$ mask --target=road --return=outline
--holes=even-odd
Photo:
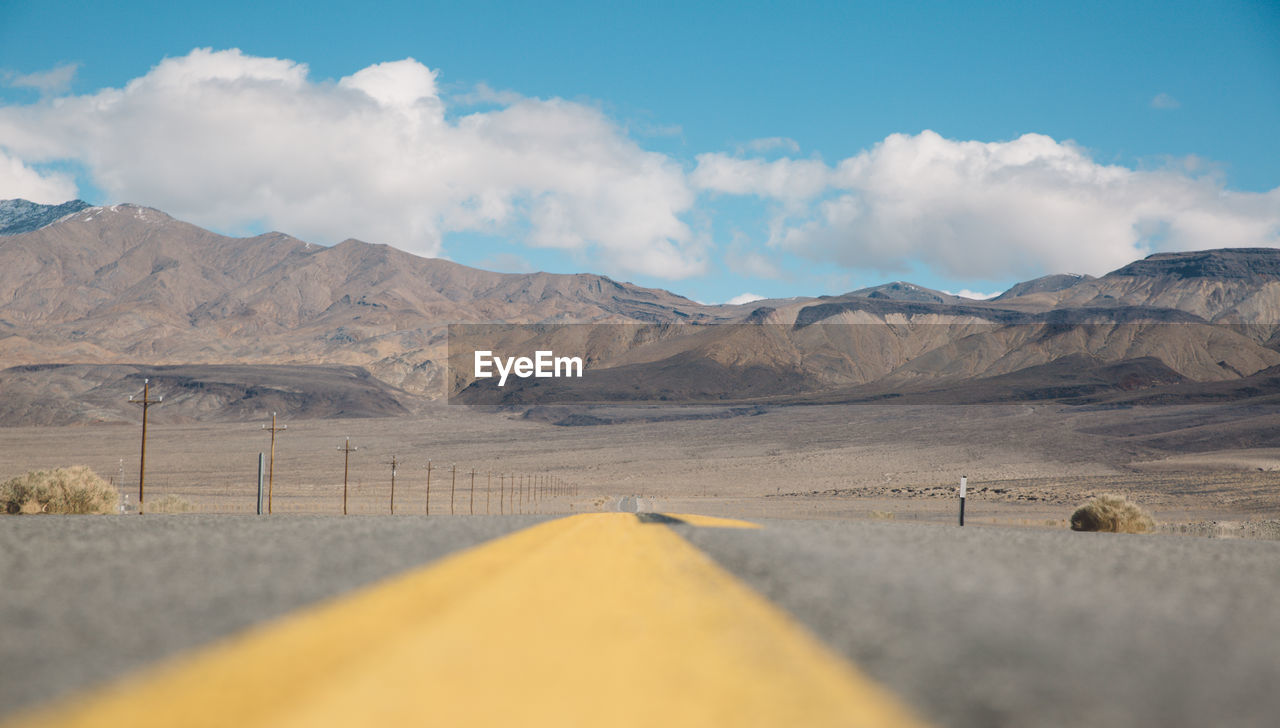
[[[0,714],[29,724],[20,709],[52,703],[57,726],[59,699],[169,658],[205,676],[278,663],[253,684],[277,677],[292,706],[307,705],[313,720],[380,705],[384,724],[394,724],[397,710],[424,710],[441,720],[460,704],[460,721],[483,725],[482,716],[534,724],[538,715],[555,724],[642,724],[656,714],[665,725],[718,723],[820,725],[853,724],[852,695],[868,725],[1011,726],[1270,726],[1280,709],[1280,543],[847,521],[759,521],[754,525],[679,515],[601,515],[549,520],[541,517],[274,517],[192,516],[13,518],[0,520]],[[172,678],[117,697],[125,709],[164,714],[138,695],[183,695],[181,669]],[[285,678],[310,663],[328,666],[321,676]],[[425,654],[445,661],[432,673]],[[801,721],[783,710],[813,710]],[[646,505],[623,498],[619,511]]]

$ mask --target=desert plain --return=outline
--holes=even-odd
[[[617,509],[619,497],[640,497],[647,510],[750,517],[956,521],[959,477],[969,478],[966,524],[1064,529],[1074,508],[1097,493],[1120,492],[1151,512],[1164,532],[1275,538],[1280,511],[1280,448],[1239,447],[1241,431],[1267,432],[1280,418],[1267,412],[1233,412],[1202,405],[1113,409],[1080,408],[1050,403],[997,405],[876,405],[506,408],[430,405],[403,417],[281,421],[269,486],[274,513],[341,513],[345,441],[349,437],[348,510],[354,514],[390,513],[392,461],[396,462],[396,514],[427,512],[427,468],[431,467],[430,513],[443,514],[454,514],[516,512],[567,513]],[[252,513],[256,507],[258,453],[270,453],[269,421],[185,423],[154,418],[148,430],[145,500],[200,512]],[[131,505],[137,502],[140,426],[120,423],[55,427],[13,427],[0,430],[6,472],[85,464],[112,482]],[[531,499],[518,491],[538,478],[566,485],[565,493]],[[1215,448],[1213,437],[1230,438],[1230,447]]]

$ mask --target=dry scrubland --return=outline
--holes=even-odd
[[[518,414],[440,405],[414,417],[343,420],[287,420],[289,429],[278,437],[273,499],[276,512],[335,512],[341,511],[344,437],[351,437],[350,510],[354,513],[385,513],[388,508],[392,456],[398,457],[397,513],[423,512],[427,461],[433,460],[431,512],[448,513],[451,465],[458,467],[453,509],[462,514],[471,510],[470,471],[476,469],[475,511],[484,514],[490,474],[487,510],[498,513],[500,474],[551,475],[577,487],[578,495],[539,502],[538,511],[612,509],[618,496],[637,495],[652,509],[758,516],[950,521],[955,517],[955,485],[962,473],[970,478],[967,522],[1065,528],[1075,508],[1100,493],[1120,493],[1152,513],[1160,530],[1218,535],[1267,535],[1273,527],[1261,522],[1280,517],[1280,451],[1254,450],[1168,457],[1113,436],[1088,434],[1132,416],[1122,412],[1081,412],[1052,406],[1011,405],[986,407],[828,406],[779,408],[737,417],[565,427],[524,419]],[[252,512],[258,452],[268,450],[269,438],[256,421],[236,424],[152,424],[148,446],[147,501],[158,508],[165,497],[174,510]],[[87,465],[136,500],[139,429],[134,425],[0,429],[5,459],[0,478],[74,463]]]

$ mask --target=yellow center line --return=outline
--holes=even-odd
[[[697,527],[726,528],[759,529],[760,525],[752,522],[735,519],[694,514],[663,513],[663,515]]]
[[[552,725],[608,726],[659,725],[922,726],[895,698],[825,648],[785,614],[746,587],[666,526],[643,523],[632,514],[589,514],[543,523],[338,599],[307,609],[66,703],[17,719],[12,726],[241,726]]]

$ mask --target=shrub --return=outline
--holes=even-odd
[[[1147,533],[1154,530],[1155,524],[1151,516],[1137,505],[1127,500],[1124,496],[1115,494],[1102,494],[1095,497],[1074,512],[1070,520],[1071,529],[1075,531],[1099,531],[1123,533]]]
[[[113,487],[84,465],[29,472],[0,484],[0,505],[6,513],[95,514],[111,514],[117,511],[119,496]]]
[[[149,500],[144,503],[144,512],[149,513],[163,514],[174,513],[182,513],[194,511],[196,506],[189,501],[175,494],[166,494],[166,495],[154,501]]]

